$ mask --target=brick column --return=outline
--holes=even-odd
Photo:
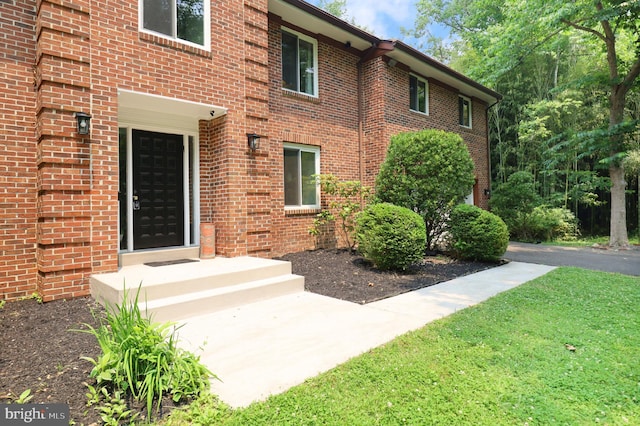
[[[269,104],[269,38],[268,5],[266,0],[245,0],[245,22],[244,26],[245,34],[245,89],[246,133],[254,132],[261,136],[260,149],[254,152],[247,151],[246,201],[247,205],[247,254],[255,256],[270,257],[272,248],[272,234],[270,178],[271,162],[269,155],[270,147],[268,134]]]
[[[45,301],[89,294],[88,278],[91,272],[90,169],[90,138],[77,135],[74,112],[91,113],[90,73],[89,0],[67,2],[62,0],[38,1],[36,20],[37,51],[36,56],[36,90],[37,168],[37,214],[38,222],[36,235],[37,251],[38,290]]]

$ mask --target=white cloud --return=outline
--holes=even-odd
[[[413,28],[416,11],[416,0],[346,0],[346,7],[347,15],[344,19],[350,22],[353,21],[356,25],[365,28],[374,35],[382,39],[401,39],[400,27]],[[318,0],[306,0],[315,5],[318,6]]]
[[[414,24],[416,9],[415,0],[347,0],[346,10],[350,21],[351,17],[357,25],[365,27],[371,32],[379,38],[396,39],[401,39],[400,27],[412,28]]]

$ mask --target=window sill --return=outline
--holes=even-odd
[[[306,101],[314,103],[320,103],[320,101],[319,97],[311,95],[306,94],[301,92],[296,92],[289,89],[282,88],[282,92],[285,97],[288,97]]]
[[[146,41],[160,46],[167,47],[177,50],[196,55],[210,59],[212,58],[211,52],[204,49],[205,48],[200,48],[187,44],[183,43],[178,40],[174,40],[163,37],[156,35],[143,32],[139,32],[139,36],[140,40]]]
[[[424,112],[416,110],[410,109],[409,111],[412,113],[427,117],[429,116],[429,114],[428,112]]]
[[[291,207],[291,208],[287,207],[286,209],[285,207],[285,216],[303,216],[316,215],[321,212],[321,208],[306,208],[302,207],[302,208]]]

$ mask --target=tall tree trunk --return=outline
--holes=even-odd
[[[622,164],[618,165],[611,164],[609,170],[612,185],[611,188],[611,209],[610,236],[609,246],[617,248],[622,248],[627,247],[629,243],[627,234],[626,215],[626,208],[625,197],[626,183]]]
[[[626,221],[626,183],[623,162],[614,157],[624,151],[623,140],[623,135],[612,132],[610,145],[612,160],[609,167],[609,171],[611,182],[611,204],[610,235],[609,246],[616,248],[625,248],[629,245]],[[609,129],[612,130],[618,125],[623,122],[624,114],[625,97],[626,92],[614,85],[610,97],[611,103]]]

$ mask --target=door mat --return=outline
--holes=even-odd
[[[154,262],[150,262],[144,263],[144,265],[154,267],[173,265],[186,263],[199,262],[199,260],[195,259],[179,259],[175,260],[163,261]]]

